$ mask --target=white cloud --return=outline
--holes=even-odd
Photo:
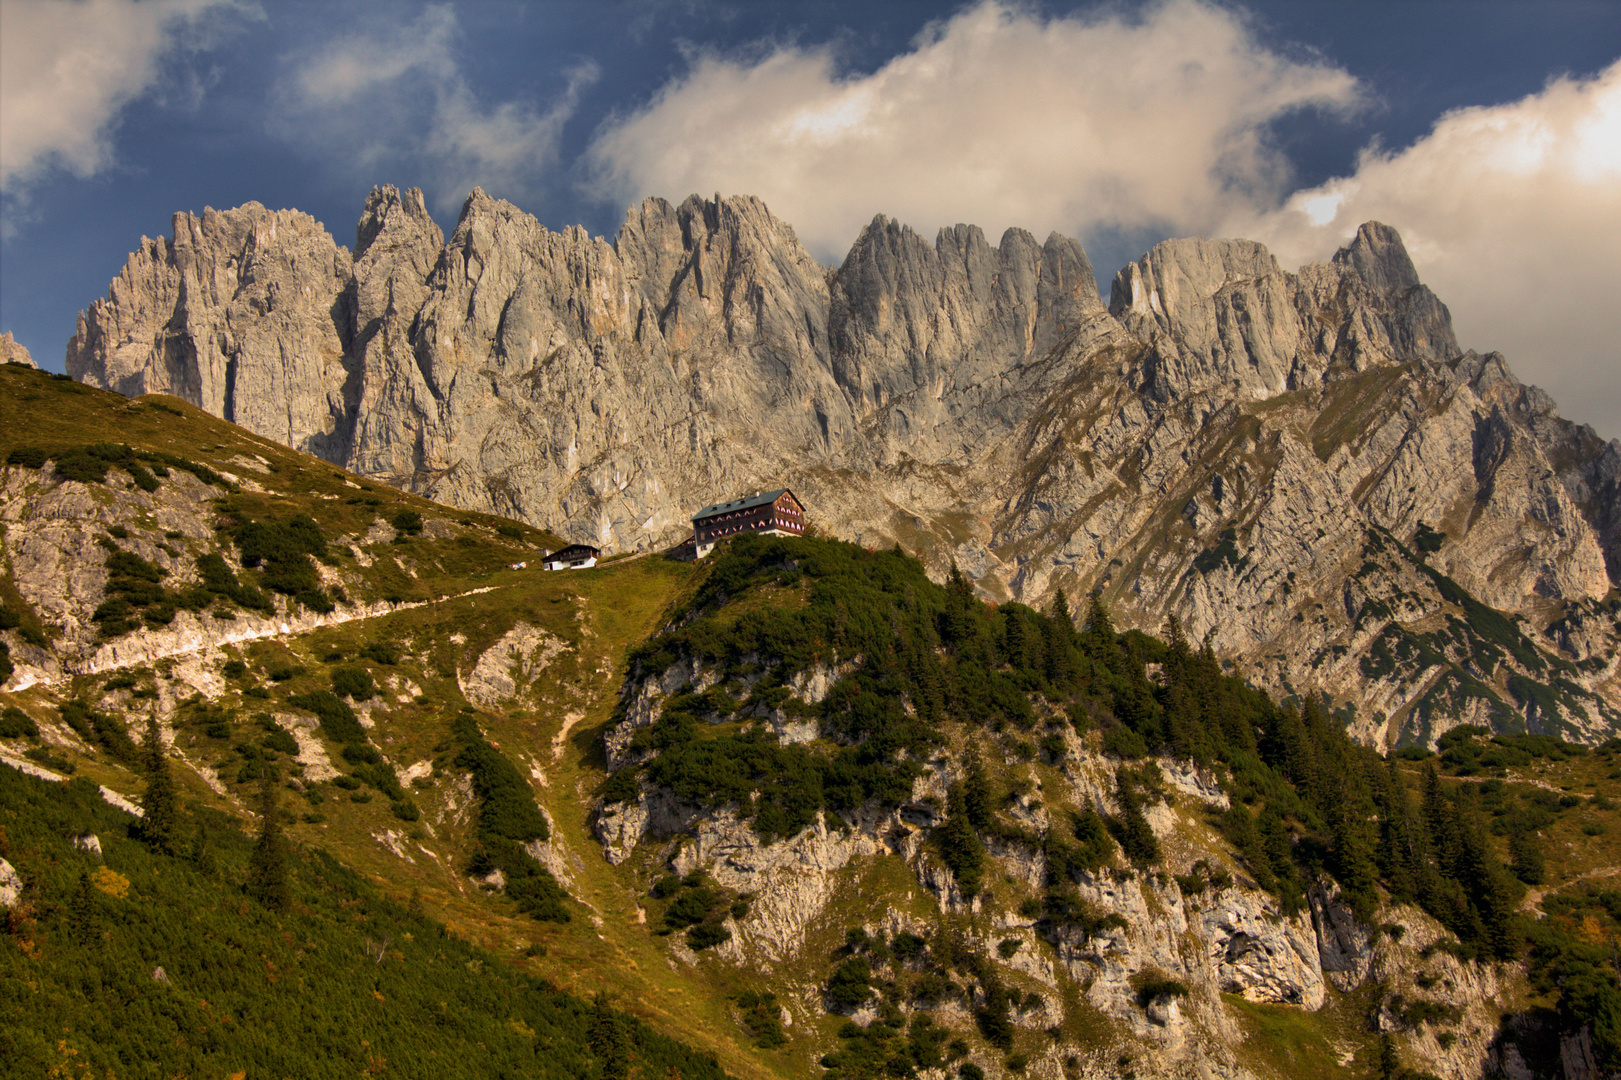
[[[3,0],[0,4],[0,186],[11,195],[56,167],[84,178],[112,164],[111,135],[120,111],[160,81],[163,58],[202,30],[218,9],[239,7],[228,0]]]
[[[427,172],[430,198],[441,211],[456,207],[475,184],[513,195],[535,194],[543,176],[555,166],[561,129],[574,112],[580,91],[597,78],[597,68],[585,63],[569,72],[566,91],[544,112],[516,100],[489,106],[479,100],[455,55],[460,32],[454,12],[449,7],[429,7],[413,22],[373,34],[345,37],[292,59],[292,72],[279,88],[280,111],[274,126],[284,138],[309,154],[341,162],[368,182],[380,169],[401,166]]]
[[[1428,135],[1402,151],[1365,150],[1354,174],[1294,195],[1280,211],[1229,220],[1226,231],[1266,241],[1287,265],[1327,257],[1363,220],[1378,219],[1399,228],[1422,278],[1452,310],[1461,345],[1504,353],[1521,378],[1549,388],[1566,416],[1595,425],[1607,438],[1621,435],[1621,120],[1621,67],[1621,60],[1591,79],[1554,79],[1542,91],[1510,104],[1463,109],[1443,116]]]
[[[591,182],[619,200],[713,192],[758,194],[822,258],[840,258],[861,227],[879,210],[924,230],[963,221],[980,224],[994,237],[1008,225],[1085,235],[1094,229],[1198,232],[1238,210],[1274,206],[1288,190],[1287,162],[1264,141],[1265,125],[1296,109],[1352,109],[1359,101],[1356,81],[1343,71],[1314,60],[1285,57],[1258,44],[1240,14],[1196,0],[1173,0],[1132,18],[1114,10],[1055,19],[989,0],[926,29],[909,49],[869,75],[842,75],[833,49],[784,46],[744,59],[704,53],[643,108],[603,127],[586,157]]]

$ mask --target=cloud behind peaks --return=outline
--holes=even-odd
[[[458,206],[471,187],[481,185],[508,195],[535,197],[556,167],[562,126],[573,116],[580,92],[598,78],[597,68],[587,61],[567,71],[565,90],[545,109],[520,99],[488,105],[473,88],[459,59],[460,29],[453,9],[433,5],[411,22],[324,42],[287,59],[288,73],[279,86],[273,130],[298,151],[326,162],[336,162],[366,183],[388,170],[402,169],[421,175],[436,208],[444,212]]]
[[[1199,232],[1241,209],[1274,205],[1288,190],[1289,168],[1264,138],[1267,124],[1297,109],[1353,109],[1360,100],[1355,78],[1325,63],[1283,56],[1258,44],[1243,18],[1227,9],[1187,0],[1174,0],[1133,18],[1112,11],[1054,18],[990,0],[924,30],[911,47],[870,74],[841,74],[835,49],[783,46],[742,58],[704,53],[642,108],[604,125],[586,156],[590,182],[626,204],[643,195],[717,191],[759,195],[821,258],[837,258],[877,210],[924,229],[969,220],[994,233],[1010,225],[1083,234],[1096,229]]]
[[[1278,211],[1230,219],[1226,231],[1267,242],[1287,265],[1325,257],[1365,220],[1378,219],[1399,228],[1421,276],[1450,307],[1463,346],[1504,352],[1522,379],[1547,386],[1569,417],[1595,425],[1606,438],[1621,435],[1621,342],[1615,297],[1621,296],[1621,64],[1620,60],[1592,78],[1552,80],[1542,91],[1508,104],[1458,110],[1441,117],[1428,135],[1401,151],[1364,150],[1354,174],[1296,194]]]

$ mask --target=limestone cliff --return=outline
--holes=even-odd
[[[933,242],[881,215],[865,228],[838,269],[822,268],[757,198],[645,199],[610,242],[574,228],[554,233],[514,206],[474,190],[447,241],[415,193],[381,187],[366,201],[352,256],[306,215],[257,206],[174,217],[174,238],[143,242],[107,295],[83,313],[66,361],[76,378],[129,393],[170,391],[260,433],[390,483],[462,506],[512,515],[618,550],[649,550],[681,539],[693,508],[737,492],[788,483],[822,530],[873,545],[901,542],[941,572],[955,560],[993,597],[1030,601],[1101,588],[1125,620],[1154,630],[1171,614],[1275,688],[1323,693],[1358,710],[1360,734],[1373,741],[1426,740],[1459,720],[1538,726],[1584,740],[1606,737],[1620,719],[1613,587],[1621,577],[1621,445],[1562,420],[1544,392],[1517,382],[1503,357],[1460,353],[1445,306],[1421,283],[1395,229],[1369,222],[1331,261],[1287,273],[1261,245],[1241,240],[1169,240],[1117,273],[1106,306],[1080,243],[1009,229],[995,246],[974,226],[943,228]],[[1524,622],[1483,627],[1481,602]]]

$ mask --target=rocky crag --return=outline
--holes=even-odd
[[[1600,741],[1621,721],[1614,586],[1621,577],[1621,445],[1561,419],[1546,393],[1517,381],[1502,356],[1460,352],[1444,305],[1420,282],[1395,230],[1370,222],[1331,261],[1286,273],[1260,244],[1228,240],[1170,240],[1118,272],[1106,304],[1079,242],[1009,230],[995,247],[973,226],[942,229],[932,244],[906,226],[877,217],[834,271],[819,265],[756,198],[644,200],[611,242],[576,228],[554,233],[514,206],[474,191],[447,241],[416,193],[381,187],[369,197],[351,254],[308,215],[253,205],[174,218],[172,239],[144,240],[106,296],[82,314],[66,360],[74,377],[129,394],[169,392],[264,435],[376,478],[460,506],[511,515],[617,550],[649,550],[681,539],[693,508],[739,492],[790,483],[826,532],[878,546],[898,542],[942,572],[955,560],[989,596],[1043,604],[1056,592],[1104,591],[1124,621],[1156,630],[1169,614],[1276,690],[1327,695],[1372,743],[1426,741],[1464,720]]]

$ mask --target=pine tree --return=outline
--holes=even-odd
[[[153,851],[168,855],[174,854],[177,836],[178,818],[177,794],[156,716],[148,715],[145,733],[144,745],[147,780],[144,798],[144,814],[140,828],[141,838]]]
[[[1398,902],[1410,902],[1418,898],[1418,879],[1416,874],[1412,814],[1407,792],[1394,757],[1387,759],[1385,783],[1379,788],[1380,831],[1378,855],[1379,870],[1386,883],[1392,899]]]
[[[1021,671],[1030,669],[1028,627],[1020,609],[1005,610],[1004,619],[1004,652],[1007,663],[1016,670]]]
[[[100,927],[100,913],[98,899],[88,873],[82,873],[68,904],[70,930],[74,940],[81,944],[89,944],[98,938]]]
[[[1126,674],[1125,656],[1120,648],[1112,616],[1099,593],[1095,592],[1090,596],[1086,621],[1086,627],[1081,643],[1089,657],[1102,663],[1118,676]]]
[[[971,753],[966,764],[963,786],[964,807],[969,822],[976,831],[985,832],[993,829],[995,809],[995,791],[978,755]]]
[[[1545,878],[1545,859],[1541,840],[1535,831],[1522,826],[1511,833],[1509,843],[1513,874],[1522,882],[1529,885],[1541,884]]]
[[[1278,895],[1285,915],[1301,909],[1305,901],[1293,855],[1293,843],[1282,815],[1275,805],[1269,804],[1260,815],[1258,826],[1262,848],[1278,882]]]
[[[972,585],[953,561],[946,585],[945,611],[942,620],[941,635],[946,644],[959,650],[977,637],[978,626],[976,619],[978,603],[974,595]]]
[[[1398,1080],[1402,1072],[1400,1059],[1393,1042],[1388,1033],[1380,1035],[1378,1069],[1379,1080]]]
[[[199,819],[193,843],[192,860],[199,873],[212,878],[217,871],[217,866],[212,839],[205,819]]]
[[[1371,918],[1378,901],[1376,886],[1378,873],[1373,854],[1373,841],[1370,818],[1366,808],[1347,782],[1341,782],[1339,797],[1331,799],[1328,807],[1330,823],[1334,876],[1342,886],[1343,894],[1356,915],[1366,921]]]
[[[626,1080],[630,1072],[631,1056],[631,1041],[623,1019],[614,1012],[603,995],[597,994],[594,999],[588,1039],[591,1050],[601,1064],[600,1080]]]
[[[952,786],[948,794],[947,820],[939,831],[939,842],[943,860],[952,871],[959,889],[965,898],[970,898],[978,893],[983,878],[984,848],[969,819],[962,784]]]
[[[1251,813],[1242,803],[1234,800],[1225,815],[1224,824],[1228,836],[1249,867],[1257,885],[1265,891],[1277,893],[1277,880]]]
[[[261,830],[249,864],[248,892],[268,908],[278,911],[285,910],[290,904],[287,845],[282,829],[274,782],[268,772],[262,777],[260,802]]]

